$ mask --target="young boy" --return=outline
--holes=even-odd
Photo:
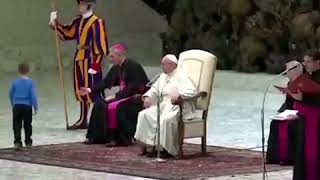
[[[22,145],[21,138],[21,134],[22,122],[23,122],[25,134],[25,143],[26,147],[32,147],[32,141],[31,137],[32,133],[32,106],[36,114],[38,107],[37,100],[35,82],[26,75],[29,73],[29,65],[23,63],[18,65],[18,70],[20,77],[13,81],[10,89],[9,96],[11,104],[13,111],[13,120],[14,142],[14,148],[17,150],[21,149]]]

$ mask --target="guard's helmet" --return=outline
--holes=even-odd
[[[84,2],[88,4],[88,9],[92,9],[95,5],[96,4],[96,0],[77,0],[77,3],[80,4],[80,2]]]

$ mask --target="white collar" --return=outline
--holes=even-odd
[[[170,77],[174,76],[176,74],[177,70],[177,67],[175,70],[168,74],[166,74]]]
[[[93,13],[92,9],[89,10],[83,14],[82,15],[83,18],[87,18],[90,17]]]
[[[21,75],[21,78],[24,79],[28,79],[30,78],[25,75]]]

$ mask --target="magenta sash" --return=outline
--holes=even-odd
[[[118,128],[118,122],[117,113],[118,109],[120,106],[125,104],[128,103],[131,98],[130,96],[129,98],[127,98],[112,102],[108,104],[107,112],[108,116],[109,126],[110,129],[114,129]]]
[[[305,119],[304,118],[305,126],[305,135],[304,139],[305,141],[304,145],[305,173],[305,179],[308,180],[319,180],[318,173],[319,169],[318,165],[319,153],[318,155],[319,149],[318,150],[319,144],[318,145],[319,139],[318,141],[319,132],[320,109],[319,107],[311,106],[296,102],[295,105],[295,109],[299,110],[299,114],[300,114],[304,115]]]
[[[106,110],[108,115],[109,127],[111,129],[117,129],[118,127],[118,119],[117,115],[119,107],[120,107],[127,104],[131,101],[132,97],[128,97],[117,101],[111,102],[108,104],[108,108]],[[125,90],[126,86],[126,84],[124,80],[120,80],[120,90]],[[144,93],[146,89],[145,85],[144,85],[140,87],[139,86],[139,90],[143,93]]]

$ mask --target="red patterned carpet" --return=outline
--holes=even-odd
[[[185,144],[184,149],[186,157],[181,160],[170,160],[165,163],[154,163],[152,158],[144,158],[137,156],[139,149],[137,146],[126,147],[108,148],[101,145],[85,145],[81,143],[69,143],[65,144],[61,144],[40,146],[36,146],[30,149],[24,149],[20,151],[15,151],[12,149],[0,149],[0,159],[14,160],[18,161],[41,164],[89,170],[103,172],[145,177],[176,180],[174,179],[189,179],[222,176],[249,173],[261,172],[261,162],[260,153],[247,150],[241,150],[218,147],[208,146],[208,153],[205,157],[200,155],[200,145]],[[291,167],[283,167],[275,165],[267,165],[268,171],[275,171],[288,169]]]

